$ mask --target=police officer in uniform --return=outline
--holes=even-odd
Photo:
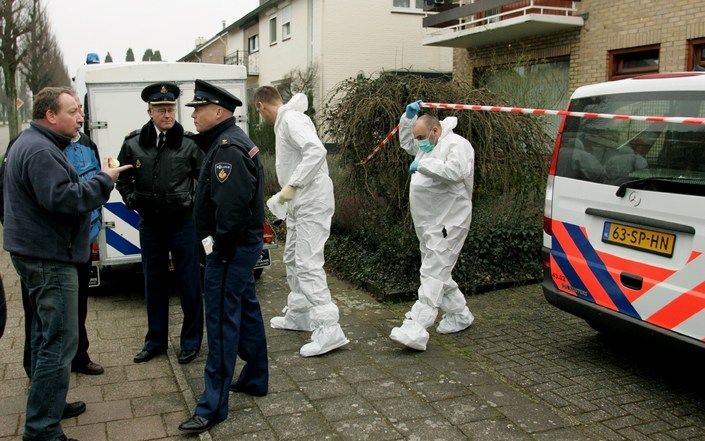
[[[235,123],[232,111],[243,102],[225,90],[201,80],[195,80],[195,98],[187,106],[195,107],[192,116],[199,134],[196,141],[206,154],[196,190],[194,218],[199,237],[213,243],[211,252],[206,259],[204,294],[209,351],[204,373],[205,389],[198,402],[193,416],[178,427],[182,432],[199,433],[228,418],[228,389],[256,396],[266,395],[268,388],[268,366],[265,333],[259,302],[256,296],[253,269],[261,253],[264,216],[263,201],[264,175],[256,146]],[[231,385],[237,355],[246,363],[237,381]]]
[[[179,287],[181,304],[184,316],[180,338],[180,350],[178,361],[183,364],[192,361],[199,353],[203,334],[203,307],[199,260],[201,248],[192,219],[194,191],[203,156],[194,139],[195,135],[185,131],[176,120],[176,101],[180,94],[178,86],[172,83],[163,82],[150,85],[143,89],[141,96],[148,105],[149,120],[142,128],[131,133],[126,137],[118,157],[121,164],[132,164],[134,168],[123,174],[116,186],[128,208],[135,210],[140,214],[139,230],[148,318],[148,328],[143,348],[134,358],[135,363],[145,362],[166,351],[168,345],[169,257],[170,251],[180,283]]]

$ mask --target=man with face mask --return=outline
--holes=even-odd
[[[457,118],[449,117],[441,121],[430,115],[418,116],[421,100],[408,105],[400,121],[400,142],[403,149],[415,157],[409,168],[411,175],[410,194],[410,210],[421,250],[420,286],[418,290],[418,298],[401,326],[393,328],[389,338],[408,347],[418,350],[425,350],[429,337],[426,329],[435,322],[439,307],[445,313],[437,328],[438,333],[453,333],[466,329],[475,320],[466,305],[465,298],[452,277],[452,272],[467,235],[471,221],[474,166],[474,151],[470,142],[452,131],[457,124]]]
[[[270,86],[262,86],[255,92],[253,100],[257,110],[266,122],[274,126],[276,141],[276,172],[282,191],[273,197],[275,204],[286,205],[286,215],[287,235],[284,256],[288,284],[290,289],[284,315],[272,318],[269,324],[274,328],[301,331],[312,331],[311,342],[301,347],[300,354],[305,357],[324,354],[349,343],[339,324],[339,311],[331,297],[323,267],[325,243],[329,236],[334,207],[333,185],[328,173],[326,158],[327,152],[319,138],[311,119],[302,112],[308,110],[308,100],[305,94],[297,93],[284,105],[278,90]]]
[[[148,320],[148,328],[143,348],[132,360],[136,363],[143,363],[166,351],[168,342],[168,307],[169,297],[168,282],[169,252],[173,260],[176,274],[180,279],[180,299],[184,317],[181,329],[179,363],[189,363],[199,354],[203,333],[203,309],[199,260],[200,248],[192,218],[195,185],[204,155],[194,141],[194,134],[185,131],[176,120],[176,101],[181,93],[176,83],[160,82],[144,87],[140,98],[148,104],[149,121],[140,129],[133,132],[126,137],[118,157],[121,163],[132,164],[135,168],[120,176],[116,185],[127,207],[137,211],[140,216],[139,232]]]

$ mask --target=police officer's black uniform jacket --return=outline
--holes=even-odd
[[[157,149],[157,132],[151,120],[141,128],[131,133],[126,137],[118,157],[121,165],[132,164],[133,168],[121,173],[116,186],[127,206],[138,211],[144,221],[175,220],[189,220],[192,216],[195,181],[198,177],[203,156],[194,139],[195,135],[185,131],[177,121],[172,128],[166,131],[165,144],[161,149]]]
[[[262,242],[264,215],[263,193],[264,189],[264,174],[262,166],[257,155],[258,149],[231,117],[210,129],[197,135],[198,144],[206,153],[196,191],[194,211],[194,220],[200,239],[210,236],[214,239],[213,252],[222,260],[231,260],[237,245],[252,245]]]

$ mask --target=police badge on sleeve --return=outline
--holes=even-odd
[[[232,163],[221,162],[216,164],[215,165],[215,173],[217,178],[220,183],[224,183],[230,175],[232,170]]]

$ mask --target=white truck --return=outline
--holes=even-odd
[[[177,119],[187,131],[195,132],[191,113],[193,109],[185,106],[194,96],[194,79],[202,79],[228,90],[243,101],[243,106],[236,109],[234,115],[239,126],[247,133],[246,70],[244,66],[197,63],[162,62],[131,62],[87,65],[80,68],[74,80],[74,86],[83,103],[86,118],[84,129],[98,146],[101,157],[117,157],[126,135],[143,126],[148,119],[147,104],[139,97],[144,87],[157,81],[169,81],[178,85],[182,91],[177,103]],[[93,269],[91,285],[96,286],[100,284],[100,270],[111,266],[138,263],[141,259],[139,243],[139,217],[136,212],[127,208],[117,190],[113,190],[109,200],[103,208],[103,225],[96,244],[92,247]],[[265,248],[256,267],[256,274],[260,274],[263,267],[270,265],[269,248],[274,247],[272,229],[265,225]]]

